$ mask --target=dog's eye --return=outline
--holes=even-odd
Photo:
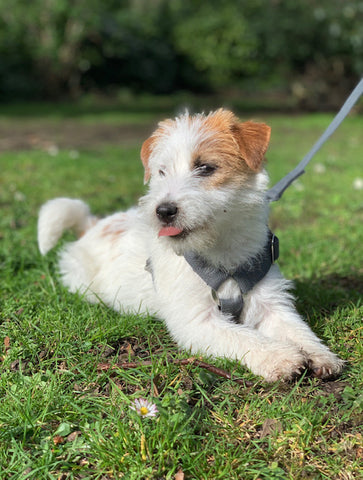
[[[159,173],[159,176],[164,177],[165,175],[165,171],[162,169],[160,169],[158,173]]]
[[[217,167],[214,165],[206,163],[204,163],[196,166],[196,172],[198,176],[208,176],[212,175],[215,171]]]

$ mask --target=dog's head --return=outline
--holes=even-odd
[[[145,170],[145,182],[150,182],[150,192],[141,200],[141,205],[159,236],[171,244],[178,254],[190,249],[201,251],[214,243],[221,234],[228,234],[234,223],[239,223],[244,207],[263,203],[265,189],[267,182],[267,176],[263,168],[264,156],[268,146],[270,135],[270,129],[266,124],[250,122],[239,122],[232,112],[221,109],[206,115],[199,114],[191,117],[187,112],[173,120],[167,120],[160,123],[158,128],[142,146],[141,157]]]

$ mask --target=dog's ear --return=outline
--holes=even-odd
[[[144,142],[141,149],[141,160],[144,167],[144,184],[145,184],[149,181],[151,174],[151,172],[149,166],[149,158],[152,151],[153,144],[155,139],[151,137],[144,141]]]
[[[256,172],[260,171],[269,142],[270,138],[271,128],[267,125],[263,123],[257,123],[250,121],[240,123],[232,125],[232,132],[238,144],[241,154],[243,158],[251,169]]]

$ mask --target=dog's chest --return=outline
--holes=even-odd
[[[191,312],[198,314],[208,310],[221,310],[238,321],[241,311],[241,309],[236,316],[235,305],[241,306],[243,304],[241,291],[236,281],[231,278],[226,279],[218,288],[213,289],[196,273],[183,256],[179,256],[172,252],[164,252],[166,251],[155,254],[147,260],[145,269],[152,276],[155,293],[161,308],[165,315],[172,310],[184,311],[185,315],[189,317]],[[233,313],[228,310],[232,309]]]
[[[157,251],[147,260],[146,269],[152,277],[155,292],[161,305],[173,308],[184,309],[185,311],[199,307],[209,308],[215,305],[210,288],[192,269],[183,256],[178,256],[174,252]]]

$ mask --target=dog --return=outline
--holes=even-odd
[[[306,371],[319,378],[328,378],[340,373],[344,363],[322,343],[296,311],[291,293],[291,282],[283,277],[275,263],[277,244],[268,227],[268,204],[266,197],[268,178],[264,165],[270,137],[270,127],[263,123],[241,122],[231,111],[220,109],[206,114],[191,115],[187,112],[159,123],[157,129],[142,145],[141,158],[144,168],[144,181],[149,184],[148,192],[140,199],[138,207],[100,219],[93,216],[85,203],[78,199],[56,198],[41,206],[38,222],[38,241],[40,252],[44,255],[53,247],[66,229],[71,229],[80,236],[77,241],[67,244],[60,253],[59,268],[63,283],[72,292],[79,292],[92,302],[103,302],[120,313],[130,311],[140,314],[154,314],[163,319],[171,335],[180,347],[194,353],[236,360],[267,381],[290,380],[300,376]]]

